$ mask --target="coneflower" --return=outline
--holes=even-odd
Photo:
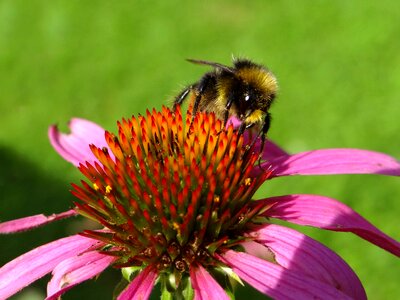
[[[49,132],[52,145],[67,160],[77,165],[86,179],[79,184],[73,184],[73,193],[78,199],[71,211],[48,217],[41,215],[0,223],[0,233],[9,233],[29,229],[63,218],[79,214],[100,224],[100,230],[86,230],[77,235],[61,239],[37,248],[13,260],[0,269],[0,299],[7,298],[51,271],[53,276],[48,285],[48,299],[55,299],[72,287],[99,274],[109,266],[122,269],[128,283],[117,299],[147,299],[157,281],[161,284],[162,294],[176,298],[213,299],[229,299],[228,292],[232,298],[232,283],[244,281],[263,293],[277,299],[367,299],[364,290],[357,276],[339,256],[318,242],[292,229],[274,224],[274,219],[331,230],[352,232],[399,257],[400,244],[380,231],[348,207],[333,199],[316,195],[290,195],[254,200],[254,193],[265,180],[280,176],[349,173],[373,173],[400,176],[400,163],[385,154],[355,149],[328,149],[289,155],[271,142],[267,142],[262,152],[263,162],[259,165],[259,144],[248,143],[245,136],[239,135],[232,124],[226,127],[211,113],[197,113],[193,120],[190,112],[183,118],[179,109],[175,113],[166,107],[159,112],[154,110],[145,116],[134,117],[118,122],[118,134],[113,134],[86,120],[73,119],[70,135],[61,134],[54,125]]]

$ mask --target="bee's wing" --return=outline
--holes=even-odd
[[[190,59],[185,59],[188,61],[195,64],[206,65],[212,66],[216,68],[219,68],[228,72],[233,73],[234,71],[232,68],[225,65],[219,63],[206,61],[202,60]]]

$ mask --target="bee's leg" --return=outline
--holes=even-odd
[[[246,124],[245,129],[248,129],[254,126],[256,124],[254,123],[249,123],[251,124]]]
[[[243,120],[239,127],[238,131],[238,135],[239,135],[243,134],[245,130],[250,128],[254,126],[256,124],[254,123],[245,123]],[[252,142],[251,147],[253,144]]]
[[[225,108],[223,119],[223,123],[224,127],[222,128],[225,128],[228,120],[229,118],[229,108],[227,108],[228,106],[228,104]]]
[[[201,99],[205,91],[212,80],[213,78],[210,74],[206,74],[199,82],[196,88],[196,96],[193,107],[192,122],[193,122],[197,112],[198,112]]]
[[[259,134],[261,139],[260,151],[259,156],[258,164],[261,169],[261,163],[262,155],[265,143],[266,138],[270,127],[271,121],[271,114],[269,113],[267,113],[264,119],[263,127],[261,129]]]
[[[188,95],[193,89],[193,85],[191,85],[187,87],[176,96],[174,102],[173,107],[174,112],[179,104],[180,105],[181,105]]]
[[[234,97],[232,93],[228,98],[228,100],[225,106],[224,116],[223,117],[223,128],[218,134],[222,132],[222,130],[226,128],[226,125],[228,121],[229,117],[229,112],[233,102]]]
[[[245,122],[242,122],[239,127],[238,131],[238,135],[242,135],[247,126]]]
[[[266,137],[270,127],[271,121],[271,115],[270,113],[266,113],[266,117],[265,115],[263,126],[260,133],[261,135],[261,143],[260,152],[262,152],[265,144]]]
[[[229,118],[229,112],[231,107],[233,103],[234,97],[233,93],[230,93],[229,97],[228,98],[227,102],[225,106],[225,109],[223,122],[225,123],[223,123],[226,127],[227,122]]]
[[[272,118],[270,113],[266,113],[266,115],[264,121],[263,129],[262,130],[264,135],[266,135],[268,133],[270,126],[271,122],[271,118]]]

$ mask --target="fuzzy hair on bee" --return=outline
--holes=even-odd
[[[227,66],[219,63],[201,60],[187,59],[191,63],[213,67],[213,69],[202,76],[200,80],[184,88],[183,91],[176,96],[174,102],[174,108],[183,103],[190,93],[191,94],[193,105],[193,116],[199,111],[213,112],[226,124],[230,116],[238,118],[241,122],[238,133],[242,134],[245,129],[256,126],[258,130],[258,134],[261,138],[263,147],[267,133],[270,127],[271,117],[269,110],[271,105],[274,101],[278,88],[276,77],[264,66],[255,63],[247,59],[233,59],[233,66]]]

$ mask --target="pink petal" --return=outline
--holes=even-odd
[[[200,265],[199,266],[191,268],[190,272],[190,276],[192,284],[194,291],[194,300],[203,300],[216,299],[225,300],[223,299],[229,300],[229,297],[222,288],[206,270]]]
[[[135,278],[122,293],[118,296],[117,300],[144,300],[148,299],[150,295],[154,285],[156,279],[158,275],[157,270],[152,266],[148,266],[142,271]]]
[[[286,156],[285,157],[291,156],[289,154],[277,145],[271,141],[270,140],[266,140],[265,143],[263,150],[262,157],[262,159],[267,161],[271,161],[280,157]],[[260,145],[261,146],[260,142],[257,142],[256,145],[258,148],[255,149],[259,149]]]
[[[229,118],[226,125],[226,128],[230,126],[231,125],[233,125],[234,128],[239,128],[241,123],[242,123],[237,117],[233,116]]]
[[[116,258],[114,257],[102,254],[96,251],[91,251],[78,256],[71,257],[63,261],[55,267],[52,273],[53,277],[48,284],[47,291],[47,300],[55,300],[68,290],[82,282],[92,278],[99,274],[111,264]]]
[[[68,124],[71,131],[69,134],[60,133],[56,125],[50,126],[48,133],[50,142],[57,152],[66,160],[72,163],[76,166],[79,166],[79,163],[83,163],[86,161],[93,163],[96,159],[89,147],[90,144],[95,144],[98,148],[107,147],[104,136],[105,130],[98,125],[90,121],[78,118],[74,118]]]
[[[0,270],[0,299],[4,299],[14,294],[31,283],[52,271],[54,267],[64,260],[72,256],[76,256],[85,251],[98,242],[91,239],[77,235],[61,239],[36,248],[22,255],[3,266]]]
[[[218,257],[221,261],[231,267],[236,274],[245,281],[261,292],[275,299],[295,299],[299,300],[320,299],[328,300],[341,299],[352,299],[330,285],[324,283],[295,270],[287,269],[281,266],[242,252],[236,252],[231,249]]]
[[[294,175],[317,175],[340,174],[378,174],[385,175],[400,176],[400,162],[390,156],[381,153],[364,150],[354,149],[322,149],[319,150],[304,152],[289,156],[283,156],[262,164],[262,168],[266,169],[272,166],[274,177]],[[253,175],[259,174],[262,170],[255,167]]]
[[[73,216],[78,215],[74,210],[70,210],[59,214],[53,214],[49,216],[46,216],[42,214],[32,216],[13,220],[0,223],[0,234],[6,234],[18,232],[27,230],[32,229],[36,227],[42,226],[52,222]]]
[[[276,144],[273,142],[267,139],[265,142],[264,147],[262,153],[262,160],[269,162],[270,162],[278,158],[287,157],[291,156],[290,155]],[[257,140],[254,144],[254,151],[255,153],[259,153],[261,149],[261,141],[258,137]],[[253,142],[249,138],[248,134],[244,134],[245,139],[245,143],[251,144]],[[256,168],[262,171],[262,170],[257,164]],[[266,163],[265,163],[261,165],[266,165]]]
[[[264,260],[273,261],[275,260],[275,254],[266,246],[262,244],[257,242],[252,239],[253,240],[245,241],[240,243],[240,246],[244,248],[244,252],[245,252],[253,256],[255,256]],[[251,236],[251,233],[249,233],[249,236]]]
[[[336,231],[351,232],[372,243],[386,250],[399,257],[400,257],[400,243],[390,237],[382,232],[349,207],[338,201],[327,197],[316,195],[289,195],[285,196],[274,197],[260,201],[265,201],[265,205],[269,205],[275,203],[273,207],[265,212],[266,216],[283,220],[302,225],[306,225]]]
[[[328,248],[316,241],[292,229],[276,225],[271,224],[254,231],[249,235],[256,237],[256,241],[265,245],[268,249],[274,253],[274,257],[278,264],[287,269],[295,270],[324,283],[328,284],[346,294],[353,299],[366,299],[366,295],[363,287],[358,277],[342,258]]]

